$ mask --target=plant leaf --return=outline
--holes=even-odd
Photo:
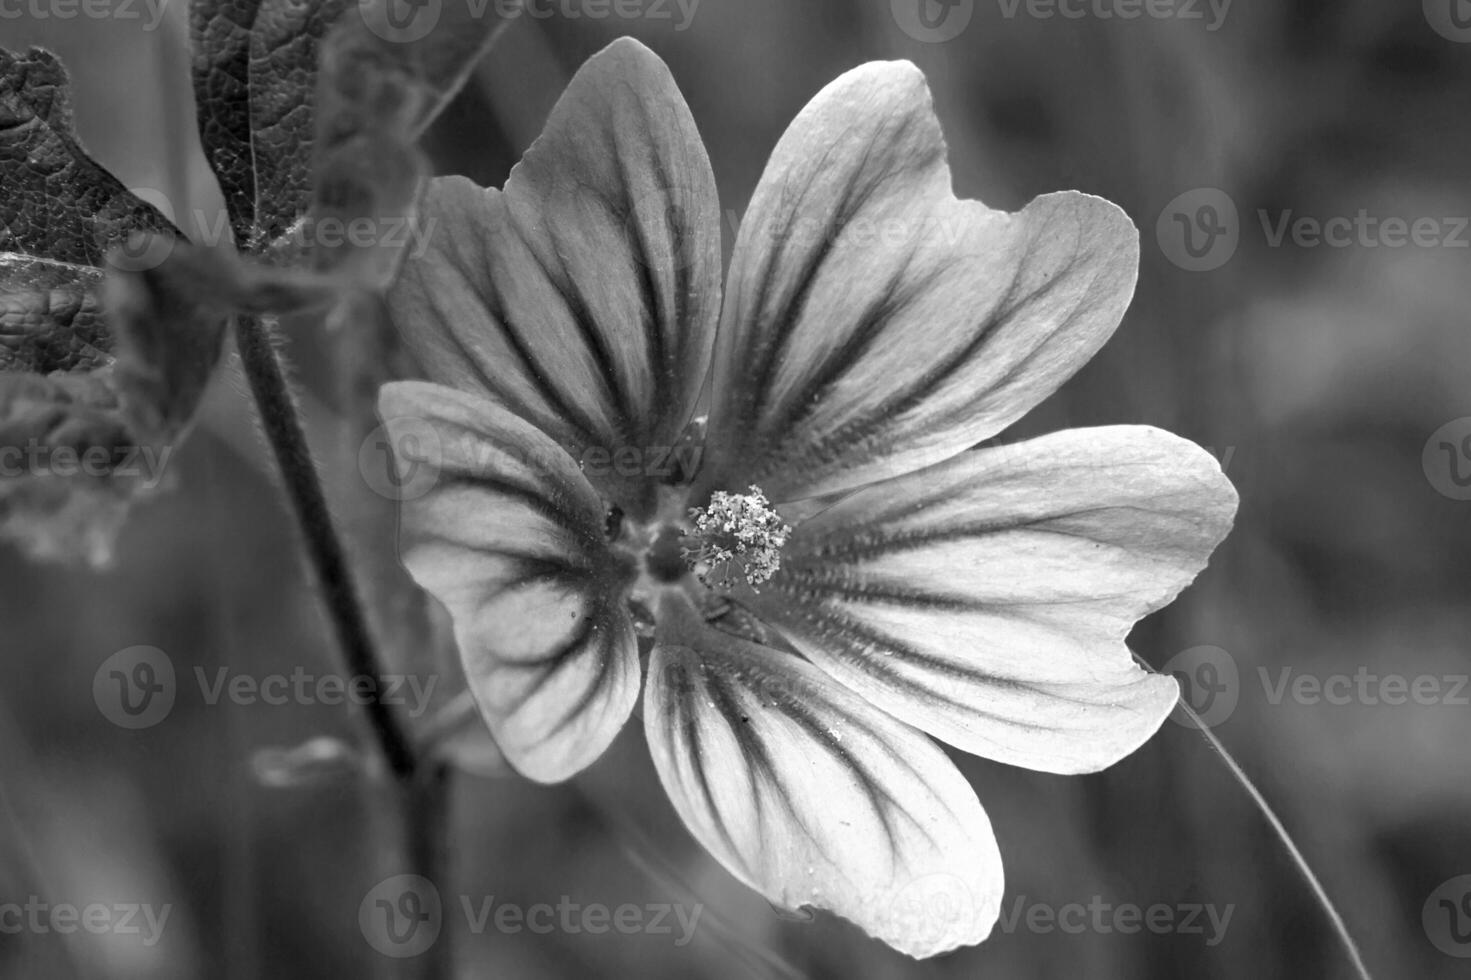
[[[87,155],[73,130],[67,74],[53,54],[36,48],[20,56],[0,48],[0,180],[6,191],[0,198],[0,370],[55,371],[92,370],[113,351],[112,338],[101,318],[96,292],[101,284],[107,255],[140,233],[157,233],[165,246],[177,232],[161,213],[132,194],[121,182]]]
[[[22,56],[0,49],[0,179],[6,191],[0,199],[0,250],[79,266],[101,268],[110,250],[125,243],[135,232],[176,233],[164,215],[132,194],[120,181],[86,154],[73,130],[67,74],[61,62],[50,52],[34,48]]]
[[[330,216],[342,201],[359,201],[342,186],[372,191],[355,214],[396,217],[410,212],[422,166],[411,144],[463,83],[474,62],[505,22],[503,4],[433,4],[434,21],[410,36],[392,28],[385,0],[357,3],[341,0],[304,4],[286,0],[193,0],[190,12],[194,83],[202,144],[221,185],[236,243],[245,252],[286,251],[313,201],[314,188],[326,188]]]
[[[107,363],[112,338],[103,320],[97,294],[104,277],[100,269],[5,252],[0,255],[0,371],[26,371],[42,373],[92,370]]]
[[[348,5],[348,0],[301,4],[283,0],[194,0],[190,9],[193,73],[200,135],[205,154],[220,183],[237,245],[242,251],[256,252],[286,231],[305,212],[310,200],[310,150],[313,134],[312,95],[320,42],[326,31]]]

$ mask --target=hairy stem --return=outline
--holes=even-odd
[[[379,688],[384,673],[343,545],[335,526],[276,344],[274,320],[242,315],[237,320],[237,342],[246,374],[266,435],[283,478],[295,523],[302,536],[348,671],[352,676],[371,678],[375,688],[365,705],[368,720],[390,769],[400,782],[413,782],[418,762],[412,741],[392,708],[381,700]]]

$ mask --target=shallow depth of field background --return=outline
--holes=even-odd
[[[971,25],[949,43],[921,43],[899,29],[888,0],[703,0],[685,31],[673,20],[531,19],[516,22],[427,141],[439,169],[499,185],[580,62],[618,33],[639,35],[670,63],[708,143],[726,210],[742,212],[774,142],[808,98],[840,72],[869,59],[911,58],[927,72],[950,144],[957,192],[1010,210],[1047,191],[1074,187],[1117,201],[1140,225],[1143,253],[1138,294],[1118,334],[1091,365],[1007,438],[1078,425],[1154,423],[1213,448],[1244,498],[1238,526],[1194,588],[1135,632],[1133,644],[1157,668],[1195,647],[1220,647],[1237,669],[1236,707],[1216,728],[1295,833],[1348,919],[1379,979],[1466,977],[1444,915],[1422,923],[1422,905],[1444,881],[1471,872],[1471,706],[1459,705],[1272,700],[1282,675],[1456,678],[1471,671],[1471,502],[1451,499],[1450,458],[1427,474],[1421,452],[1437,428],[1471,413],[1471,232],[1443,245],[1273,245],[1268,233],[1284,216],[1432,218],[1447,238],[1471,208],[1471,46],[1434,31],[1419,2],[1238,1],[1214,31],[1204,19],[1039,18],[995,0],[977,0]],[[393,970],[358,931],[358,901],[392,866],[381,845],[388,804],[346,778],[295,789],[265,789],[251,777],[251,754],[325,733],[357,738],[357,721],[343,707],[206,704],[194,676],[334,671],[333,653],[238,383],[222,377],[199,429],[173,462],[179,489],[140,510],[124,535],[117,569],[101,575],[38,567],[0,552],[0,787],[0,902],[43,887],[53,902],[171,904],[162,940],[149,948],[138,937],[0,933],[0,975],[8,977],[349,977]],[[1131,759],[1096,777],[1057,778],[958,756],[991,815],[1008,868],[1006,912],[1022,916],[981,947],[915,964],[829,916],[793,922],[735,883],[686,836],[657,787],[636,720],[602,762],[568,787],[542,788],[514,778],[462,777],[455,798],[456,880],[445,892],[466,977],[896,978],[1340,978],[1349,972],[1319,913],[1267,828],[1198,735],[1173,722]],[[220,201],[195,138],[179,0],[154,32],[130,20],[0,18],[0,44],[52,46],[73,70],[78,128],[92,152],[128,184],[157,191],[185,225]],[[468,933],[456,896],[516,903],[704,903],[693,943],[668,935]],[[142,643],[166,650],[180,674],[180,699],[164,723],[133,733],[109,724],[92,701],[92,675],[112,652]],[[1238,208],[1239,247],[1219,269],[1187,272],[1156,235],[1157,219],[1181,193],[1220,189]],[[1030,928],[1028,909],[1209,904],[1232,913],[1223,940],[1209,934]],[[352,453],[341,450],[321,337],[299,330],[291,337],[318,443],[345,501],[364,493]],[[392,525],[343,505],[367,552],[392,547]]]

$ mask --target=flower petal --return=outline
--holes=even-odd
[[[1124,642],[1133,622],[1167,603],[1196,576],[1230,527],[1238,498],[1210,455],[1189,442],[1150,427],[1123,426],[1067,431],[1010,446],[971,452],[942,465],[859,491],[797,527],[783,552],[780,572],[746,603],[809,659],[894,716],[968,752],[1037,770],[1071,773],[1099,770],[1130,754],[1158,729],[1179,696],[1175,680],[1139,669]]]
[[[409,264],[389,297],[393,318],[431,379],[460,389],[484,391],[552,436],[578,460],[590,449],[651,451],[672,445],[690,418],[709,363],[720,299],[720,229],[714,175],[688,109],[664,64],[640,43],[624,38],[589,60],[569,85],[539,138],[512,173],[502,193],[456,177],[433,180],[424,203],[427,251]]]
[[[469,685],[496,741],[513,766],[532,779],[551,783],[571,776],[600,756],[627,718],[638,695],[639,665],[635,633],[620,597],[620,572],[604,543],[602,504],[569,456],[530,425],[487,400],[437,385],[410,382],[385,385],[378,403],[399,468],[400,486],[414,489],[402,506],[400,556],[416,581],[449,609]]]
[[[1095,353],[1116,328],[1133,292],[1138,264],[1138,232],[1123,211],[1100,199],[1076,193],[1048,194],[1014,215],[953,197],[945,146],[923,76],[913,65],[905,62],[868,64],[834,81],[799,115],[777,148],[744,219],[732,263],[717,348],[709,462],[701,487],[718,490],[757,484],[777,503],[844,490],[941,462],[1002,430],[1056,389]]]
[[[695,621],[682,596],[660,606],[660,639],[652,654],[645,696],[645,726],[653,758],[665,789],[694,835],[730,872],[782,908],[828,908],[901,951],[919,958],[985,940],[997,918],[1004,885],[1000,854],[987,817],[970,786],[934,742],[870,706],[799,658],[713,630]],[[914,908],[932,891],[949,900],[939,908]]]

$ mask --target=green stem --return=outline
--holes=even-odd
[[[266,435],[283,478],[297,528],[302,536],[339,645],[351,676],[370,678],[374,686],[365,706],[368,720],[391,771],[400,782],[413,782],[418,764],[413,744],[395,712],[380,698],[383,671],[358,591],[322,487],[276,344],[276,333],[273,320],[252,316],[237,317],[237,342],[246,374]]]
[[[1180,707],[1197,727],[1204,738],[1248,795],[1279,839],[1325,914],[1359,977],[1363,980],[1372,980],[1357,944],[1348,930],[1345,921],[1283,823],[1258,789],[1223,744],[1182,696],[1179,701]]]

